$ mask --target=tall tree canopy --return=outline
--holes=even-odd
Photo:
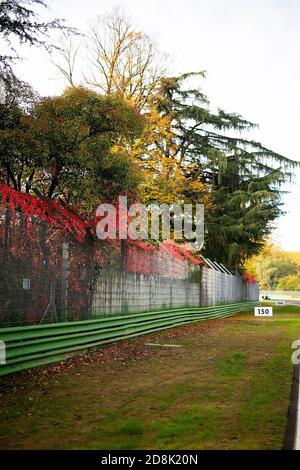
[[[76,87],[74,73],[77,51],[72,42],[63,50],[61,60],[57,65],[72,87],[63,96],[39,100],[24,86],[21,90],[22,98],[0,109],[0,174],[12,188],[29,192],[37,191],[48,196],[75,203],[84,201],[88,205],[101,195],[112,199],[118,192],[138,187],[138,179],[133,160],[139,164],[142,180],[139,186],[139,197],[143,202],[204,203],[206,208],[206,231],[204,252],[207,256],[222,262],[233,268],[239,268],[245,260],[260,250],[273,227],[273,223],[282,212],[281,196],[284,183],[292,177],[293,170],[298,163],[263,146],[245,135],[257,126],[235,113],[228,113],[221,109],[212,110],[209,101],[198,85],[198,79],[204,77],[203,72],[188,73],[175,77],[167,77],[163,57],[148,36],[134,27],[131,21],[119,10],[100,18],[87,35],[86,64],[82,77],[86,86],[92,87],[97,93]],[[39,22],[30,5],[45,6],[44,0],[4,0],[0,18],[0,33],[10,43],[10,37],[16,37],[27,44],[48,46],[47,31],[64,27],[58,19],[48,23]],[[2,64],[9,62],[11,57],[1,56]],[[143,119],[135,110],[142,113]]]
[[[162,142],[157,139],[152,143],[160,150],[164,159],[177,164],[186,182],[181,195],[182,199],[197,202],[203,201],[203,190],[199,189],[204,184],[212,200],[212,205],[206,213],[206,230],[205,255],[234,267],[241,265],[246,258],[258,252],[272,229],[272,223],[281,213],[281,189],[283,184],[292,177],[292,172],[298,163],[267,148],[258,142],[246,138],[243,134],[256,126],[235,113],[227,113],[219,108],[216,112],[211,111],[208,100],[198,86],[187,88],[185,84],[205,75],[201,72],[186,74],[172,78],[163,78],[153,102],[161,118],[168,119],[170,136]],[[151,166],[151,157],[149,153],[148,162]],[[147,165],[147,156],[143,159]]]
[[[291,252],[285,251],[278,246],[271,243],[267,242],[259,254],[251,257],[245,264],[246,269],[257,279],[262,289],[293,290],[300,290],[300,252]]]
[[[92,24],[86,34],[77,44],[73,39],[64,38],[59,45],[59,54],[55,58],[53,62],[70,85],[76,86],[74,75],[79,75],[84,84],[91,87],[102,94],[117,94],[141,110],[148,107],[149,101],[155,90],[161,77],[166,73],[166,55],[161,53],[148,35],[137,29],[131,19],[121,9],[117,8],[110,13],[98,17]],[[80,48],[84,48],[86,64],[85,70],[76,74],[78,53],[80,53]]]
[[[73,204],[79,204],[90,209],[102,197],[111,199],[121,192],[133,190],[138,183],[138,173],[130,157],[125,151],[119,152],[114,147],[122,136],[129,140],[137,137],[142,131],[143,123],[139,113],[118,97],[103,97],[89,90],[73,88],[65,92],[62,96],[37,100],[27,112],[17,103],[7,112],[5,125],[0,130],[0,178],[15,190],[29,192],[35,192]]]

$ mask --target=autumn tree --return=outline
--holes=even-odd
[[[176,202],[181,196],[181,189],[186,185],[186,181],[176,160],[171,160],[170,155],[166,158],[163,148],[175,145],[174,136],[170,126],[170,116],[162,117],[156,106],[155,98],[162,78],[166,73],[166,56],[158,51],[150,37],[137,29],[131,20],[120,10],[116,9],[112,13],[99,17],[87,33],[86,56],[85,60],[87,72],[83,73],[81,81],[94,88],[98,93],[108,95],[114,93],[123,98],[129,103],[141,110],[145,122],[144,131],[137,140],[129,142],[124,139],[119,139],[119,149],[129,149],[132,156],[138,162],[143,174],[143,181],[140,187],[140,199],[147,203],[154,202]],[[53,61],[63,77],[68,81],[69,85],[74,86],[79,75],[77,61],[84,46],[74,38],[63,37],[60,46],[60,53],[56,54]]]
[[[142,129],[143,124],[140,116],[136,110],[117,97],[103,97],[91,91],[74,88],[66,91],[62,96],[38,100],[28,114],[17,105],[7,117],[12,119],[12,124],[7,123],[0,133],[0,175],[13,189],[30,193],[37,193],[72,204],[80,204],[90,209],[98,202],[100,197],[111,199],[121,192],[133,190],[138,183],[138,176],[131,158],[124,152],[117,151],[114,146],[123,135],[129,140],[138,136]]]
[[[288,252],[273,243],[267,242],[258,255],[253,256],[247,260],[245,267],[258,281],[262,289],[294,290],[298,290],[300,276],[300,262],[299,253],[295,252]]]
[[[243,134],[257,126],[235,113],[228,113],[220,109],[215,112],[211,111],[208,99],[199,87],[196,80],[205,74],[201,72],[185,74],[178,77],[162,79],[156,97],[156,108],[162,119],[170,119],[171,144],[164,147],[156,140],[155,144],[170,162],[177,162],[187,183],[182,193],[183,198],[195,202],[203,200],[203,184],[212,199],[211,209],[206,214],[206,239],[204,253],[208,256],[237,269],[248,257],[260,250],[266,238],[273,228],[272,223],[281,213],[281,188],[284,182],[291,178],[292,171],[298,163],[267,148],[258,142],[246,138]]]
[[[128,16],[119,9],[115,9],[109,14],[98,17],[95,23],[91,25],[85,40],[86,72],[82,73],[85,84],[92,87],[102,94],[116,94],[137,107],[140,111],[148,105],[149,99],[153,93],[160,79],[165,73],[166,56],[160,53],[151,39],[148,35],[138,30]],[[79,45],[74,41],[65,41],[59,46],[62,51],[56,59],[55,63],[64,77],[68,80],[70,85],[74,85],[74,68]]]
[[[299,291],[300,289],[300,275],[299,273],[296,275],[289,275],[282,278],[278,281],[276,288],[277,290],[290,291]]]
[[[168,77],[162,65],[163,61],[148,36],[138,31],[122,13],[115,11],[110,15],[100,18],[98,25],[92,26],[88,58],[92,64],[92,72],[84,74],[86,82],[101,94],[110,95],[115,93],[128,103],[133,104],[142,112],[145,124],[143,133],[129,143],[125,135],[120,137],[114,148],[118,152],[126,151],[139,163],[143,180],[139,187],[141,200],[148,203],[164,202],[175,203],[204,203],[206,207],[206,230],[205,255],[222,262],[235,269],[239,269],[246,259],[259,251],[273,228],[273,223],[282,212],[281,201],[282,186],[291,176],[298,163],[265,147],[260,143],[247,138],[246,134],[257,126],[235,113],[228,113],[221,109],[213,111],[197,80],[204,77],[203,72],[187,73],[177,77]],[[65,57],[65,76],[69,76],[69,82],[74,85],[74,62],[76,49],[68,48]]]

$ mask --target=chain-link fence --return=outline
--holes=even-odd
[[[194,270],[198,263],[196,259],[190,255],[190,260],[185,257],[186,253],[181,253],[179,250],[179,246],[176,246],[170,242],[166,242],[163,244],[161,243],[157,246],[151,246],[141,243],[126,243],[124,253],[124,267],[126,272],[165,277],[175,279],[187,279]]]
[[[0,320],[1,326],[9,326],[89,318],[91,310],[93,285],[97,266],[94,261],[92,241],[86,238],[84,242],[80,242],[70,237],[66,238],[55,227],[35,218],[28,219],[21,212],[13,211],[3,206],[0,215]]]
[[[0,208],[0,327],[15,326],[90,319],[103,315],[142,312],[164,308],[211,305],[257,299],[257,285],[251,288],[239,276],[235,276],[223,267],[205,260],[202,263],[183,247],[178,247],[170,241],[153,247],[146,244],[121,241],[98,241],[88,233],[80,241],[74,236],[64,234],[55,224],[40,220],[36,215],[28,217],[21,212],[3,204]]]

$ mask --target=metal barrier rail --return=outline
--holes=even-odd
[[[234,304],[205,307],[189,307],[171,310],[163,310],[152,312],[101,318],[99,319],[74,322],[55,323],[44,325],[40,325],[6,328],[0,329],[0,340],[5,343],[6,351],[6,364],[0,366],[0,376],[6,375],[30,368],[61,361],[90,348],[104,344],[178,326],[189,323],[224,317],[236,314],[258,304],[258,302],[244,302]]]

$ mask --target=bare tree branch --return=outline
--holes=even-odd
[[[104,94],[117,94],[133,104],[140,110],[145,109],[150,97],[154,92],[161,78],[166,72],[165,65],[167,61],[167,56],[160,53],[150,38],[144,33],[137,30],[129,18],[119,9],[115,9],[112,13],[98,18],[95,24],[91,25],[84,45],[81,46],[89,65],[87,72],[83,72],[83,82],[99,90]],[[61,46],[60,60],[55,60],[55,65],[70,85],[74,85],[74,70],[78,54],[78,48],[70,41]]]

